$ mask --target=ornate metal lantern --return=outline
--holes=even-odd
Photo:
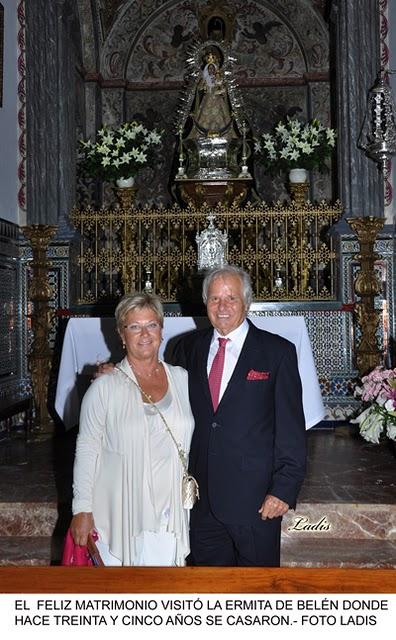
[[[389,71],[381,70],[378,76],[375,84],[369,92],[366,113],[361,133],[358,142],[358,146],[366,151],[367,155],[380,165],[384,172],[388,161],[396,152],[396,108],[391,89],[388,80],[388,75]]]
[[[196,240],[198,248],[198,271],[224,266],[227,262],[225,257],[227,248],[228,238],[226,231],[222,232],[214,226],[215,215],[211,214],[206,217],[210,224],[205,230],[196,234]]]

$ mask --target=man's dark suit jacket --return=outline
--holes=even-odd
[[[201,499],[194,507],[191,518],[191,525],[210,509],[217,519],[227,524],[252,525],[260,519],[258,511],[267,493],[276,496],[293,508],[305,475],[306,445],[305,423],[302,405],[302,392],[294,345],[281,337],[259,329],[249,321],[249,330],[235,369],[216,412],[213,409],[208,383],[207,368],[208,353],[213,332],[212,328],[197,331],[182,337],[175,348],[173,362],[187,368],[189,376],[189,394],[195,424],[190,453],[190,470],[199,482]],[[252,370],[260,373],[263,379],[248,380],[248,373]]]

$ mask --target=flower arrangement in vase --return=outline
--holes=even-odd
[[[155,129],[149,131],[143,124],[136,121],[131,121],[123,124],[116,128],[105,126],[98,130],[96,136],[96,141],[84,140],[79,141],[83,167],[88,175],[108,181],[127,181],[127,186],[131,186],[131,180],[141,168],[153,165],[163,133]]]
[[[370,442],[378,444],[385,435],[392,440],[396,441],[396,369],[385,369],[381,366],[379,366],[362,378],[362,386],[355,389],[355,396],[360,398],[365,406],[364,410],[355,418],[350,421],[359,425],[360,433],[364,439]]]
[[[255,154],[268,173],[273,174],[292,170],[303,169],[307,171],[315,169],[321,171],[328,169],[326,162],[331,156],[336,142],[336,133],[334,129],[324,127],[316,118],[305,124],[298,120],[287,117],[285,121],[278,122],[270,133],[262,133],[256,141],[255,146]]]

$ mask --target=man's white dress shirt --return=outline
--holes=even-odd
[[[208,356],[207,367],[208,377],[215,356],[218,350],[219,346],[218,338],[227,338],[228,340],[225,350],[225,359],[219,395],[219,404],[222,397],[234,370],[242,349],[249,329],[249,325],[246,319],[238,327],[225,336],[221,335],[216,329],[214,329]]]

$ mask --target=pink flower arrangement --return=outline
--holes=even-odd
[[[362,378],[362,386],[355,389],[355,396],[361,398],[362,402],[368,405],[355,419],[351,420],[351,422],[359,425],[360,435],[369,442],[379,443],[381,435],[385,435],[391,439],[396,441],[396,369],[385,369],[381,366],[377,366],[372,372]]]

